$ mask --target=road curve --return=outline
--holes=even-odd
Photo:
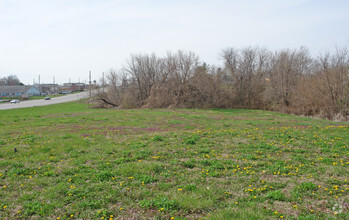
[[[43,106],[47,105],[63,103],[77,100],[81,99],[86,98],[89,96],[89,92],[87,91],[79,93],[64,95],[65,96],[55,97],[51,98],[51,100],[45,100],[43,99],[39,100],[35,100],[21,101],[20,103],[16,103],[14,104],[8,103],[0,104],[0,110],[5,110],[19,108],[24,108],[38,106]]]

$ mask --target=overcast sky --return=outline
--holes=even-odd
[[[349,0],[344,0],[0,0],[0,78],[12,74],[16,74],[23,83],[29,84],[40,75],[42,83],[51,83],[54,77],[58,83],[69,82],[88,81],[88,72],[92,70],[92,78],[98,80],[104,72],[114,69],[119,69],[124,65],[131,54],[149,54],[153,52],[161,56],[168,51],[175,51],[179,49],[192,51],[199,55],[201,59],[209,64],[222,65],[219,54],[222,49],[229,47],[261,46],[273,50],[306,46],[314,56],[326,50],[331,51],[335,46],[344,47],[349,45]]]

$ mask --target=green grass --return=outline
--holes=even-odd
[[[349,187],[349,123],[320,120],[264,111],[246,110],[190,110],[186,109],[172,110],[117,110],[93,109],[83,103],[69,103],[31,108],[0,111],[0,219],[213,219],[348,219]]]

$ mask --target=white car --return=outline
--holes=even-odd
[[[13,103],[17,103],[21,102],[17,99],[14,99],[10,101],[11,105]]]

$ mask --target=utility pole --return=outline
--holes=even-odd
[[[39,84],[39,91],[41,97],[41,92],[40,79],[40,75],[38,76]]]
[[[104,72],[102,72],[102,90],[104,94],[104,90],[105,82],[104,79],[105,81],[104,76]]]
[[[56,95],[56,88],[55,81],[55,77],[53,75],[53,81],[54,91],[54,95]]]
[[[91,99],[92,96],[91,91],[92,91],[91,84],[92,83],[91,80],[91,71],[89,71],[89,91],[90,89],[89,94]]]

